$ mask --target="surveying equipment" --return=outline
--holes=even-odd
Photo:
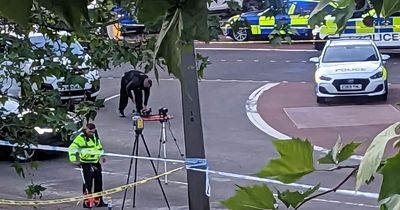
[[[144,128],[144,123],[143,119],[140,115],[139,113],[134,113],[134,116],[132,117],[132,121],[135,133],[135,137],[134,144],[132,152],[132,156],[133,156],[138,156],[139,150],[139,138],[140,136],[142,140],[146,150],[148,157],[151,157],[151,155],[146,142],[142,133],[142,132]],[[168,209],[170,209],[170,206],[164,190],[160,180],[161,179],[157,178],[158,183],[162,192],[164,198],[166,202]],[[134,158],[132,157],[130,161],[130,165],[127,179],[126,184],[130,183],[129,182],[132,166],[133,160]],[[138,160],[136,157],[135,161],[134,180],[134,182],[137,182],[137,164]],[[135,207],[136,191],[136,186],[135,184],[133,191],[133,202],[132,207]],[[124,208],[125,200],[126,198],[127,188],[124,193],[123,201],[121,210],[125,209]],[[150,160],[152,167],[154,171],[155,175],[158,175],[156,168],[153,162],[153,160]]]
[[[159,120],[162,126],[161,127],[161,133],[159,147],[158,156],[156,157],[160,158],[161,156],[161,151],[163,154],[163,158],[166,159],[167,157],[167,151],[166,147],[167,137],[167,130],[166,132],[167,123],[171,135],[173,138],[178,150],[181,157],[184,157],[184,155],[181,151],[175,137],[172,132],[171,127],[170,121],[168,121],[174,117],[170,115],[168,115],[168,109],[164,107],[160,107],[162,108],[159,108],[159,115],[160,119]],[[168,177],[169,176],[165,175],[164,183],[168,185]],[[167,164],[168,163],[164,162],[164,172],[167,172]],[[159,166],[159,162],[157,162],[157,171]]]

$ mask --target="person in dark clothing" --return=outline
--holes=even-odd
[[[136,105],[136,110],[139,114],[147,110],[147,105],[150,94],[150,89],[152,85],[152,80],[146,75],[142,72],[136,70],[127,71],[123,76],[121,80],[120,98],[119,107],[119,111],[120,117],[125,117],[124,111],[128,103],[128,98],[130,98],[132,102]]]

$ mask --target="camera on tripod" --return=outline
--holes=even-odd
[[[163,107],[159,108],[159,115],[162,117],[167,117],[168,113],[168,109],[166,107]]]

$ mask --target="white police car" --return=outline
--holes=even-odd
[[[313,57],[309,61],[316,63],[317,68],[315,75],[317,103],[325,103],[327,98],[359,96],[376,96],[383,100],[387,100],[388,88],[387,75],[387,71],[384,65],[385,61],[391,57],[388,55],[381,55],[375,43],[372,40],[354,39],[328,40],[322,52],[320,57]]]

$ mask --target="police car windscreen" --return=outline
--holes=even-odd
[[[378,61],[379,59],[378,55],[375,49],[372,45],[354,45],[350,46],[331,46],[327,48],[323,58],[323,62],[327,63],[332,62],[349,62],[370,61]]]

